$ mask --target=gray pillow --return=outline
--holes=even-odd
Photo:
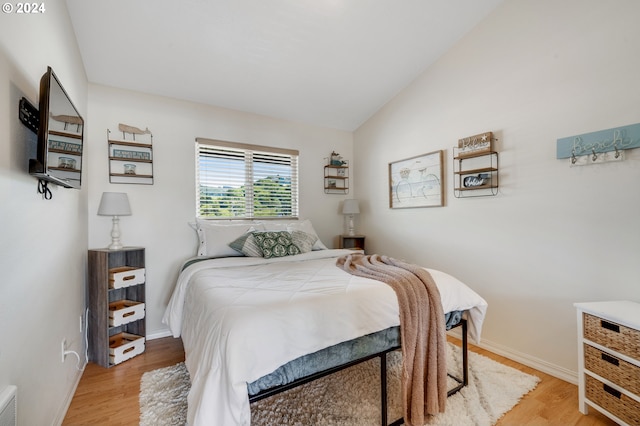
[[[228,244],[230,247],[246,256],[253,257],[263,257],[263,253],[261,248],[257,245],[256,240],[252,232],[248,232],[239,237],[235,240]]]
[[[293,243],[299,248],[301,253],[306,253],[312,251],[314,245],[318,239],[317,235],[313,235],[302,231],[295,230],[291,232],[292,238]]]

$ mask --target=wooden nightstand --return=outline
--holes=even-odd
[[[621,425],[640,425],[640,303],[628,301],[612,301],[610,302],[576,303],[578,318],[578,327],[579,411],[587,415],[589,405]]]
[[[339,240],[339,248],[361,250],[365,251],[365,235],[352,235],[354,236],[346,235],[340,235]]]

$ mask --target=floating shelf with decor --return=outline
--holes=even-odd
[[[492,132],[486,132],[481,134],[465,138],[459,140],[458,146],[454,148],[454,196],[457,198],[487,196],[493,196],[497,195],[499,186],[499,169],[498,152],[493,150],[493,137]]]
[[[329,164],[324,166],[324,190],[326,194],[348,194],[349,190],[349,167],[347,162],[343,160],[341,156],[335,152],[332,152],[329,160]]]
[[[148,128],[144,130],[131,126],[119,124],[119,132],[114,132],[108,130],[109,164],[109,171],[110,183],[122,183],[153,184],[153,150],[152,141],[153,137]]]

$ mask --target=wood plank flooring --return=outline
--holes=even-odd
[[[63,425],[75,426],[124,425],[138,425],[139,415],[139,386],[142,373],[156,369],[173,365],[184,360],[184,353],[181,340],[169,337],[146,342],[146,352],[115,367],[107,369],[92,363],[87,365],[66,416]],[[586,417],[578,411],[578,392],[576,386],[507,359],[470,344],[469,349],[527,373],[536,375],[542,379],[539,385],[508,413],[499,420],[497,426],[613,426],[616,424],[592,409]]]

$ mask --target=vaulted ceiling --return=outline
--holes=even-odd
[[[494,9],[503,0],[152,0],[144,1],[118,0],[100,1],[66,0],[89,81],[94,83],[186,100],[284,119],[350,131],[354,130],[410,83]]]

